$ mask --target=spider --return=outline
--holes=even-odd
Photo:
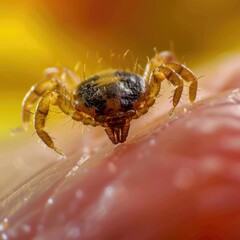
[[[66,68],[48,68],[45,72],[44,79],[33,86],[28,92],[23,100],[22,109],[22,123],[26,130],[30,121],[31,111],[34,103],[38,102],[34,116],[34,127],[38,135],[46,145],[62,155],[61,150],[55,147],[53,140],[45,130],[46,117],[48,116],[50,105],[56,105],[65,114],[70,116],[74,121],[80,121],[85,125],[98,126],[102,126],[112,143],[116,144],[125,142],[128,135],[131,120],[139,118],[143,114],[147,113],[149,108],[154,104],[159,94],[162,82],[166,80],[176,87],[173,96],[171,115],[179,102],[183,91],[184,81],[190,82],[189,91],[189,99],[192,104],[196,97],[198,85],[197,79],[193,72],[184,65],[177,62],[174,53],[165,51],[156,54],[153,58],[149,60],[142,76],[134,72],[122,70],[107,70],[93,76],[83,81],[79,81],[77,74]]]

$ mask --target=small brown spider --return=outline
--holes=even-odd
[[[74,121],[80,121],[86,125],[96,126],[101,125],[105,130],[112,143],[116,144],[125,142],[128,135],[131,120],[139,118],[143,114],[147,113],[149,108],[155,103],[160,91],[162,81],[167,80],[176,87],[173,96],[173,108],[170,112],[171,114],[179,102],[183,91],[184,81],[190,82],[189,91],[189,99],[192,103],[196,97],[198,83],[195,75],[185,65],[176,62],[174,54],[170,52],[159,52],[147,63],[143,76],[124,70],[109,70],[93,76],[81,82],[76,74],[65,68],[50,68],[46,70],[45,78],[31,88],[24,98],[22,108],[22,118],[23,124],[26,129],[30,120],[30,112],[35,102],[40,99],[34,114],[34,126],[38,135],[48,147],[54,149],[57,153],[62,154],[60,150],[56,148],[51,137],[44,129],[50,106],[55,105],[59,107],[62,112],[70,116]]]

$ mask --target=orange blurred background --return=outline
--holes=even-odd
[[[191,68],[201,63],[222,56],[226,53],[240,51],[240,0],[170,0],[166,1],[124,0],[113,1],[109,0],[17,0],[1,1],[0,14],[0,107],[1,111],[0,126],[0,140],[9,139],[11,128],[21,125],[21,102],[26,92],[33,84],[41,79],[43,70],[47,67],[63,65],[73,69],[78,61],[87,64],[87,74],[93,73],[101,68],[109,65],[110,50],[121,55],[129,48],[134,56],[138,57],[143,65],[146,60],[146,56],[153,56],[153,46],[160,50],[169,49],[172,41],[179,59],[183,59]],[[100,67],[98,63],[99,58],[104,58]],[[80,63],[79,75],[82,75]],[[117,66],[117,57],[114,62]]]

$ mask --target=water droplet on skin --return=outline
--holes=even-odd
[[[52,205],[54,202],[52,198],[49,198],[47,202],[49,204],[47,205]]]
[[[107,197],[112,197],[114,193],[114,188],[112,186],[108,186],[108,188],[107,186],[104,192],[104,195]]]
[[[0,234],[2,235],[2,240],[7,240],[8,238],[7,234],[5,233]]]
[[[66,155],[59,155],[58,158],[58,160],[63,160],[67,159]]]
[[[149,141],[149,145],[154,146],[156,144],[156,140],[154,139],[152,139]]]
[[[73,166],[73,168],[67,173],[66,177],[74,176],[79,168],[84,162],[88,160],[90,156],[89,153],[84,153],[83,155],[79,160],[75,166]]]
[[[228,98],[230,101],[230,102],[234,103],[238,103],[239,102],[240,90],[238,89],[233,90],[232,92],[228,97]]]
[[[74,171],[77,171],[79,168],[79,166],[75,166],[71,169]]]
[[[89,153],[90,153],[90,151],[89,147],[86,147],[86,145],[83,149],[83,153],[86,153],[84,154]]]
[[[76,194],[76,198],[81,199],[82,198],[84,194],[83,194],[82,190],[77,190],[75,196]]]
[[[1,224],[0,222],[0,232],[4,230],[4,228],[6,228],[8,226],[9,220],[8,218],[4,218],[2,222]]]
[[[31,231],[31,227],[29,225],[25,224],[22,226],[23,231],[27,233],[29,233]]]
[[[75,166],[70,170],[66,176],[66,177],[73,176],[74,176],[76,171],[78,170],[79,166],[77,165]]]
[[[67,235],[69,239],[75,239],[79,237],[81,232],[80,233],[80,229],[77,227],[70,227],[72,228],[68,228],[67,231]]]
[[[77,164],[80,166],[82,164],[87,160],[91,157],[90,156],[89,152],[85,152],[78,162]]]
[[[10,223],[9,222],[9,219],[8,218],[4,218],[3,222],[6,224]]]

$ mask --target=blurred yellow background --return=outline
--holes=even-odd
[[[0,126],[0,140],[9,138],[11,129],[21,124],[21,102],[26,92],[33,84],[41,79],[43,70],[47,67],[63,65],[73,69],[77,61],[86,62],[88,75],[99,69],[97,62],[99,58],[103,58],[102,66],[107,66],[110,52],[123,53],[129,48],[134,56],[140,58],[143,64],[148,54],[150,58],[153,54],[153,46],[160,50],[168,50],[172,41],[180,60],[184,57],[184,62],[193,67],[202,62],[209,61],[209,59],[216,58],[228,52],[240,51],[240,0],[170,0],[166,1],[126,0],[115,1],[109,0],[11,0],[7,1],[0,1],[0,87],[0,107],[1,111]]]

